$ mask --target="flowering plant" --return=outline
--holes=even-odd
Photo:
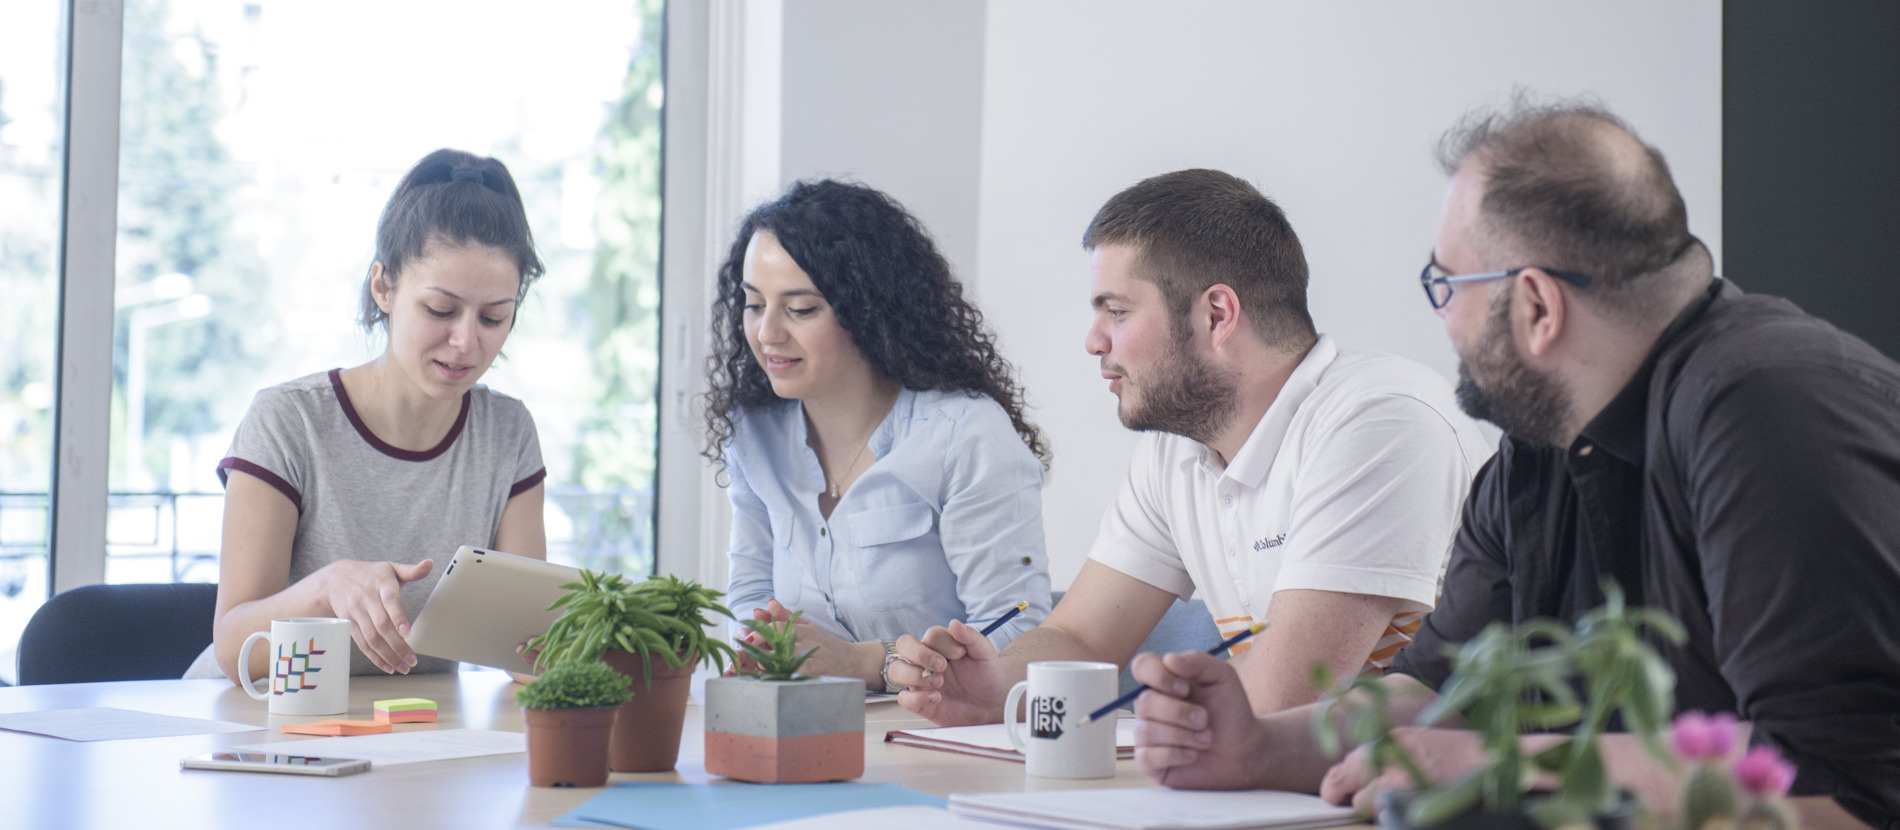
[[[1691,710],[1678,716],[1672,728],[1672,749],[1677,757],[1692,766],[1682,791],[1681,816],[1683,830],[1727,830],[1744,827],[1753,830],[1792,830],[1800,825],[1780,799],[1793,783],[1795,770],[1773,746],[1753,746],[1730,766],[1728,762],[1737,736],[1738,720],[1729,712],[1710,715]]]

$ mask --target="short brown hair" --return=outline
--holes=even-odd
[[[1087,251],[1106,244],[1127,244],[1136,248],[1135,275],[1158,286],[1177,325],[1185,320],[1195,299],[1216,283],[1233,288],[1257,335],[1271,347],[1295,349],[1309,347],[1317,337],[1306,303],[1308,268],[1301,244],[1279,206],[1246,181],[1218,170],[1188,169],[1148,178],[1116,194],[1102,206],[1084,233],[1082,244]]]

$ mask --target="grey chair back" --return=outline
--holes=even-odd
[[[179,678],[211,641],[217,585],[216,584],[139,584],[83,586],[52,597],[35,613],[22,634],[18,649],[18,683],[24,685]]]

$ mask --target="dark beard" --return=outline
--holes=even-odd
[[[1119,414],[1125,428],[1140,431],[1158,431],[1181,435],[1205,444],[1212,440],[1218,431],[1227,425],[1238,405],[1236,386],[1222,378],[1192,351],[1189,337],[1175,337],[1160,364],[1160,368],[1153,381],[1140,389],[1140,403],[1137,409]]]
[[[1543,446],[1558,446],[1563,443],[1564,418],[1570,407],[1569,392],[1553,378],[1528,366],[1516,350],[1508,324],[1508,291],[1499,291],[1490,305],[1482,340],[1473,356],[1460,359],[1455,393],[1458,404],[1469,416],[1494,423],[1512,438]],[[1489,379],[1488,389],[1478,383],[1473,372],[1474,363]]]

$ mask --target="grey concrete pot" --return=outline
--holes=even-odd
[[[708,680],[705,692],[705,766],[709,772],[738,780],[766,783],[799,783],[850,779],[863,775],[865,707],[863,682],[856,678],[827,677],[800,681],[767,681],[744,677],[725,677]]]

